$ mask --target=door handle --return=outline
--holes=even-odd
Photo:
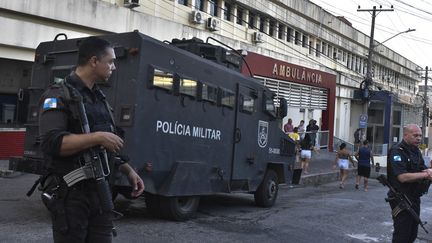
[[[241,141],[241,132],[239,128],[237,128],[235,129],[234,138],[234,142],[237,143]]]

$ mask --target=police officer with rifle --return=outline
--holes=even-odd
[[[53,237],[55,242],[94,242],[103,243],[112,241],[114,212],[110,189],[107,181],[107,177],[114,166],[127,176],[133,190],[130,196],[137,197],[144,191],[144,183],[135,171],[129,165],[127,156],[121,154],[123,142],[115,126],[110,107],[101,90],[97,87],[96,82],[101,81],[107,81],[115,69],[115,55],[114,50],[110,43],[97,37],[88,37],[81,42],[78,55],[78,64],[76,70],[61,83],[51,85],[42,96],[40,106],[39,127],[42,140],[41,146],[46,160],[46,167],[49,174],[41,178],[42,199],[52,216]]]
[[[432,179],[432,170],[426,167],[420,151],[418,147],[420,144],[422,136],[421,130],[417,124],[408,124],[403,129],[403,140],[391,148],[388,153],[387,160],[387,166],[388,184],[390,187],[387,200],[392,210],[393,225],[394,227],[392,242],[399,242],[403,243],[414,242],[417,237],[419,223],[423,227],[424,224],[420,221],[420,197],[427,193]],[[379,178],[380,182],[387,183],[383,178]]]

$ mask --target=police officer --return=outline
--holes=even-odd
[[[94,179],[83,180],[70,187],[66,185],[62,177],[75,169],[81,167],[80,160],[83,154],[91,148],[104,148],[108,150],[111,158],[116,158],[115,163],[119,171],[126,175],[133,189],[130,196],[137,197],[145,190],[143,181],[127,162],[127,157],[120,154],[123,144],[122,138],[116,134],[109,106],[105,101],[105,97],[95,83],[99,81],[107,81],[115,69],[115,55],[113,47],[105,40],[95,37],[90,37],[83,40],[80,45],[77,67],[75,71],[64,80],[69,86],[55,84],[49,87],[42,96],[39,121],[40,132],[42,139],[42,149],[48,162],[46,166],[50,175],[41,183],[44,193],[42,197],[52,215],[53,238],[55,242],[112,242],[113,219],[112,213],[101,210],[101,201],[98,195]],[[66,94],[71,89],[75,89],[82,97],[91,133],[82,133],[82,125],[75,118]],[[66,92],[64,87],[70,87]]]
[[[427,192],[432,176],[432,170],[426,168],[422,155],[418,147],[422,137],[421,130],[418,125],[410,124],[403,127],[403,140],[398,144],[394,146],[389,150],[387,162],[387,172],[389,183],[398,191],[405,194],[411,200],[413,209],[420,217],[420,197]],[[394,230],[393,233],[393,242],[399,242],[403,243],[414,242],[417,236],[418,226],[414,219],[407,210],[403,210],[395,215],[396,209],[392,214]],[[392,210],[398,206],[399,202],[394,197],[391,192],[388,193],[390,206]]]

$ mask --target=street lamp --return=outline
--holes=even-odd
[[[409,28],[408,30],[400,32],[394,35],[387,39],[382,42],[381,42],[378,44],[373,46],[373,48],[375,48],[390,40],[391,39],[392,39],[397,36],[401,34],[412,32],[417,30],[415,29],[411,29]]]
[[[381,45],[399,35],[402,34],[412,32],[417,30],[413,29],[409,28],[409,29],[398,33],[383,41],[376,45],[373,44],[373,36],[371,35],[368,57],[367,62],[367,68],[366,79],[361,83],[361,87],[359,87],[363,90],[364,94],[364,97],[366,100],[369,94],[369,87],[372,83],[372,58],[374,51],[375,48]],[[366,110],[363,112],[367,112],[367,108],[366,106],[365,108]]]
[[[363,114],[367,117],[369,106],[369,100],[370,92],[369,88],[372,84],[372,58],[374,51],[375,48],[390,40],[399,35],[402,34],[415,31],[415,29],[409,29],[398,33],[394,35],[380,43],[375,45],[373,37],[374,33],[374,20],[375,14],[373,17],[371,32],[369,47],[368,57],[367,62],[367,71],[365,80],[360,84],[360,89],[362,90],[364,102],[363,110]],[[367,125],[364,129],[364,133],[367,134]]]

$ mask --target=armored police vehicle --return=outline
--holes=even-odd
[[[281,130],[281,118],[286,116],[286,101],[275,99],[273,93],[258,81],[229,68],[166,42],[159,41],[135,31],[126,33],[101,36],[115,45],[116,69],[109,81],[100,85],[113,109],[116,125],[125,131],[125,152],[130,158],[130,162],[145,182],[145,200],[149,211],[167,218],[182,220],[191,217],[198,207],[200,196],[221,193],[240,192],[253,193],[258,206],[271,207],[276,200],[279,183],[291,183],[294,166],[294,143]],[[38,134],[38,100],[45,88],[68,75],[76,64],[79,39],[57,38],[53,41],[42,43],[37,47],[31,85],[28,89],[29,101],[24,157],[10,159],[10,169],[35,173],[43,173],[43,158],[39,148],[40,138]],[[113,179],[113,191],[127,196],[130,189],[126,180],[116,173]],[[208,48],[212,46],[206,43],[202,47]],[[227,56],[223,54],[221,59],[228,60]]]

